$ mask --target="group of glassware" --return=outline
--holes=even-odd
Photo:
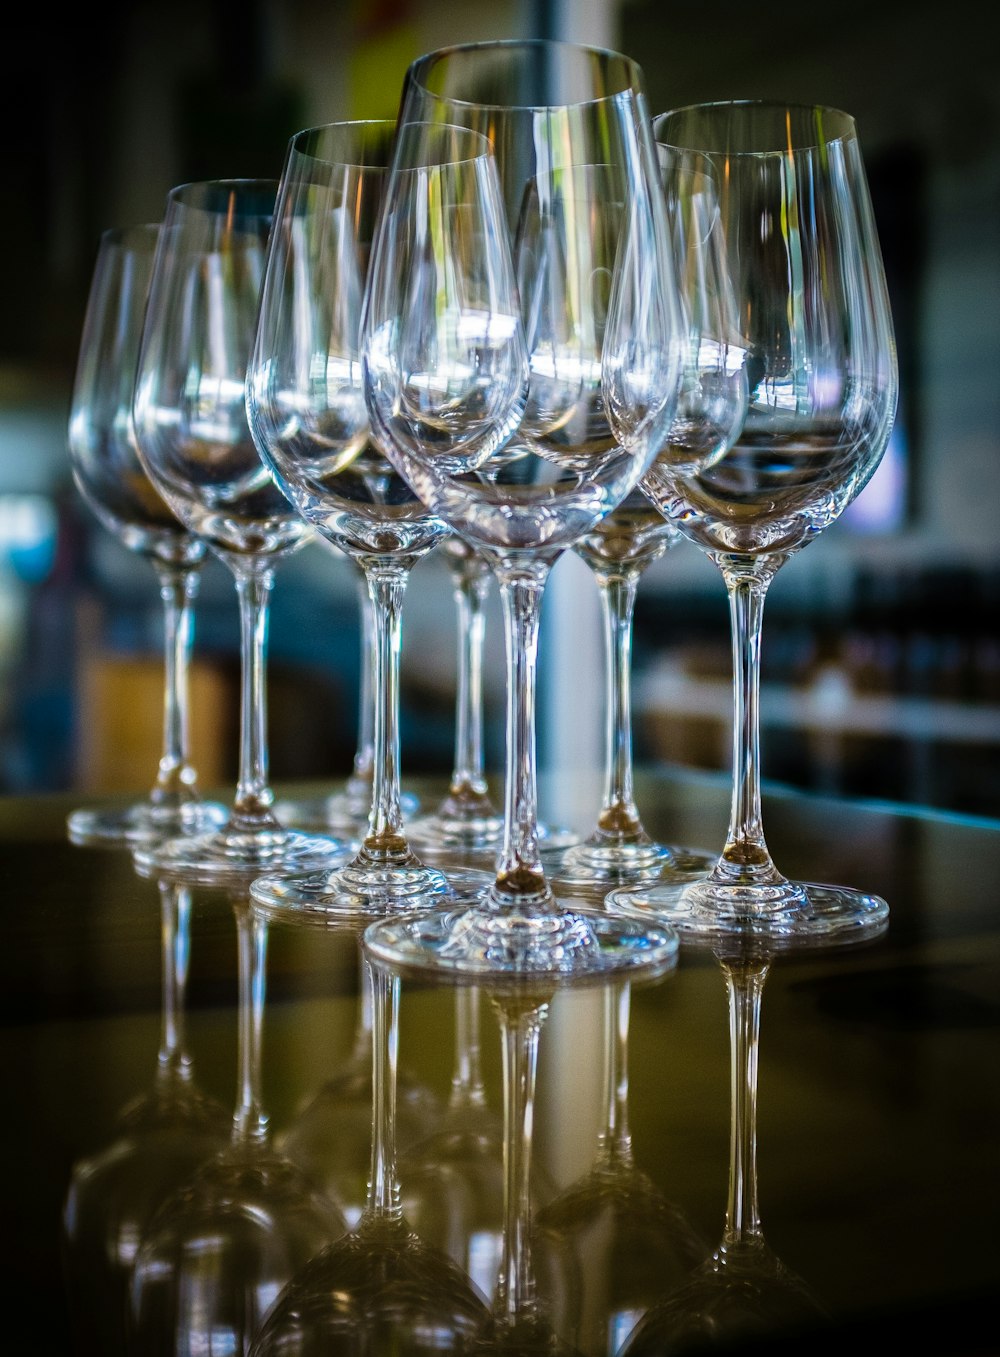
[[[77,484],[104,524],[156,565],[167,615],[165,748],[151,801],[106,826],[99,811],[76,813],[69,830],[78,841],[123,835],[141,872],[209,885],[248,882],[253,901],[276,914],[366,923],[365,946],[375,960],[428,973],[576,981],[672,965],[680,940],[759,936],[781,945],[865,933],[885,923],[887,903],[858,889],[788,880],[771,861],[762,829],[758,729],[759,648],[764,595],[780,564],[829,525],[864,487],[885,450],[895,414],[897,375],[890,307],[861,151],[852,117],[835,109],[751,101],[694,106],[651,117],[638,65],[620,53],[543,40],[462,44],[420,57],[407,70],[396,121],[334,123],[295,134],[277,181],[218,180],[172,188],[162,223],[110,231],[101,239],[72,406],[69,441]],[[633,801],[629,729],[630,626],[640,573],[679,539],[690,539],[719,565],[730,598],[734,663],[734,765],[730,831],[720,856],[651,842]],[[360,567],[370,603],[371,727],[352,780],[370,788],[366,822],[338,837],[332,797],[324,833],[303,828],[316,807],[276,806],[268,778],[265,677],[268,604],[276,564],[316,536]],[[455,777],[447,803],[408,825],[399,778],[398,689],[402,601],[411,567],[438,546],[451,552],[471,656],[479,643],[485,570],[497,578],[507,638],[507,743],[502,821],[487,796],[475,719],[476,664],[465,665]],[[570,549],[592,566],[605,606],[610,678],[605,796],[594,834],[577,843],[537,818],[534,671],[542,596],[552,565]],[[233,571],[240,605],[242,652],[240,768],[229,810],[201,801],[187,756],[184,674],[199,564],[211,550]]]

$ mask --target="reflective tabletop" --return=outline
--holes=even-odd
[[[861,1338],[934,1353],[995,1353],[999,1271],[997,1146],[1000,1127],[1000,823],[764,788],[768,844],[786,874],[858,886],[889,901],[889,928],[878,938],[835,948],[726,954],[683,943],[674,969],[653,979],[510,997],[403,976],[370,992],[357,930],[260,920],[239,892],[161,884],[137,874],[128,851],[71,845],[65,823],[79,796],[0,800],[4,944],[2,952],[4,1331],[13,1352],[120,1353],[266,1353],[560,1352],[641,1357],[690,1349],[834,1352]],[[728,780],[687,769],[639,772],[635,792],[650,833],[718,852],[729,816]],[[587,831],[601,790],[576,776],[541,780],[540,812]],[[503,1035],[528,1024],[537,1032],[537,1082],[524,1137],[511,1136],[523,1109]],[[260,1338],[286,1286],[313,1278],[282,1337]],[[504,1208],[504,1137],[531,1190]],[[501,1332],[493,1321],[514,1290],[525,1325]],[[444,793],[443,781],[406,783],[429,806]],[[371,1218],[379,1191],[391,1228]],[[292,799],[318,788],[280,787]]]

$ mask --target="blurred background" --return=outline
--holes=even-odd
[[[413,56],[451,42],[535,35],[615,47],[638,59],[645,72],[651,111],[716,98],[769,96],[837,105],[857,117],[890,281],[901,367],[900,416],[883,466],[845,516],[779,573],[765,612],[761,735],[765,777],[808,789],[924,803],[969,814],[1000,815],[1000,97],[987,11],[970,0],[865,3],[665,6],[658,0],[354,0],[112,0],[55,18],[45,6],[28,7],[8,41],[0,212],[4,318],[0,330],[0,794],[73,789],[88,793],[147,791],[159,756],[162,703],[162,611],[152,570],[108,536],[79,500],[69,475],[66,428],[76,355],[99,234],[109,226],[160,218],[167,189],[187,179],[279,173],[288,137],[302,127],[343,118],[394,116],[404,69]],[[277,568],[269,663],[271,778],[341,780],[349,773],[357,736],[360,620],[357,577],[348,561],[317,542]],[[728,615],[719,571],[692,545],[674,547],[641,581],[636,619],[634,740],[637,761],[729,769],[731,688]],[[539,665],[539,766],[598,769],[603,756],[604,664],[596,588],[587,568],[571,553],[557,564],[546,599]],[[436,552],[413,571],[403,616],[402,777],[450,769],[453,743],[455,620],[446,565]],[[236,599],[230,574],[216,561],[205,570],[196,616],[192,746],[205,787],[235,778],[238,683]],[[499,615],[494,589],[486,618],[487,763],[495,784],[502,764],[504,686]]]

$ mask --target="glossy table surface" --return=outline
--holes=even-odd
[[[750,1278],[728,1279],[758,1319],[748,1334],[719,1323],[720,1347],[831,1352],[862,1338],[935,1353],[996,1353],[1000,1206],[1000,824],[896,807],[831,801],[768,787],[763,808],[771,852],[786,874],[864,887],[889,901],[889,930],[861,946],[775,955],[763,972],[756,1121],[740,1152],[755,1166],[761,1241],[804,1284],[811,1301],[793,1317]],[[134,1104],[151,1096],[165,1043],[183,1051],[185,1077],[217,1110],[213,1133],[223,1144],[241,1097],[235,900],[221,891],[191,890],[186,984],[173,1032],[165,1034],[160,895],[123,850],[73,847],[65,835],[65,816],[79,799],[0,800],[3,913],[2,985],[4,1321],[6,1351],[123,1352],[121,1298],[107,1240],[143,1223],[213,1149],[210,1136],[160,1124],[146,1141]],[[613,1353],[642,1314],[655,1313],[722,1241],[730,1199],[731,1046],[725,973],[713,952],[685,945],[671,974],[632,988],[615,1111],[620,1148],[615,1174],[596,1172],[609,1139],[602,1053],[613,991],[563,989],[553,996],[542,1022],[532,1143],[536,1196],[525,1237],[539,1312],[572,1352]],[[280,922],[269,927],[259,1086],[269,1125],[262,1150],[289,1156],[313,1134],[311,1168],[322,1159],[346,1230],[364,1207],[371,1143],[370,1049],[355,935]],[[446,1137],[453,1077],[460,1074],[456,989],[403,980],[400,993],[395,1147],[403,1207],[456,1248],[484,1292],[490,1290],[504,1222],[500,1209],[503,1117],[500,1032],[492,1003],[479,1006],[479,1072],[485,1103],[461,1153]],[[729,806],[726,779],[673,768],[637,776],[637,799],[648,829],[669,842],[718,850]],[[540,811],[589,830],[599,789],[578,778],[541,781]],[[141,1352],[239,1352],[220,1329],[212,1341],[168,1333],[142,1340]],[[315,1351],[466,1351],[444,1345],[317,1347]],[[443,783],[412,783],[424,806],[434,805]],[[64,1218],[77,1235],[77,1251],[65,1248]],[[638,1351],[673,1352],[665,1336]],[[266,1233],[281,1223],[259,1216],[254,1227]]]

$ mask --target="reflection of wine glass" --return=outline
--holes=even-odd
[[[683,537],[679,529],[659,511],[644,482],[574,547],[590,568],[597,582],[604,620],[607,685],[605,781],[603,803],[594,831],[582,843],[570,849],[552,869],[561,884],[615,885],[656,878],[671,880],[704,874],[713,864],[714,855],[653,841],[643,826],[634,798],[631,729],[631,641],[636,592],[642,575]],[[728,338],[733,332],[734,299],[713,183],[708,173],[691,173],[667,178],[666,186],[686,337],[680,396],[650,476],[656,477],[658,463],[704,465],[719,459],[742,423],[746,408],[746,385],[742,362],[730,358]]]
[[[361,634],[361,655],[356,748],[351,772],[342,787],[328,794],[308,799],[284,800],[275,803],[275,814],[285,825],[324,830],[334,834],[355,837],[365,830],[371,810],[374,774],[374,650],[375,642],[371,600],[363,571],[357,570]],[[412,791],[400,790],[400,807],[404,817],[414,815],[419,808],[419,799]]]
[[[169,840],[135,851],[137,867],[210,883],[245,879],[248,871],[294,862],[330,862],[343,854],[338,841],[284,829],[273,814],[266,734],[266,645],[269,602],[275,561],[304,546],[311,530],[288,503],[261,462],[248,431],[245,404],[245,375],[256,315],[264,251],[275,200],[274,182],[246,180],[193,182],[170,191],[153,269],[139,358],[134,407],[138,451],[146,471],[182,522],[205,540],[234,574],[240,609],[242,681],[239,781],[228,821],[215,832]]]
[[[296,1273],[276,1298],[250,1352],[253,1357],[326,1357],[332,1352],[406,1353],[418,1357],[443,1352],[467,1352],[489,1313],[483,1299],[464,1272],[443,1251],[424,1242],[410,1227],[402,1214],[396,1166],[394,1132],[396,1055],[398,1043],[399,978],[374,965],[370,968],[374,1035],[372,1071],[371,1169],[367,1202],[355,1230],[328,1246]]]
[[[733,797],[728,841],[710,875],[690,885],[656,884],[612,891],[607,903],[645,911],[685,932],[712,935],[751,928],[763,934],[830,933],[867,927],[888,912],[886,902],[858,890],[788,881],[773,864],[764,840],[760,798],[759,739],[759,675],[762,608],[768,585],[784,561],[832,523],[865,485],[884,452],[892,425],[897,391],[895,350],[882,262],[854,120],[838,110],[749,102],[688,108],[664,115],[653,125],[667,175],[706,171],[715,177],[722,231],[727,243],[748,387],[748,409],[742,429],[723,458],[703,469],[656,465],[645,482],[665,515],[717,563],[727,584],[732,622],[735,686]]]
[[[352,1047],[346,1062],[316,1089],[276,1138],[277,1147],[319,1183],[342,1210],[351,1229],[358,1224],[367,1196],[371,1156],[373,1029],[372,996],[367,963],[360,951],[360,927],[343,926],[357,935],[360,972],[358,1016]],[[440,1101],[433,1090],[397,1064],[394,1124],[394,1142],[401,1151],[426,1138],[441,1115]],[[255,907],[268,914],[266,906]]]
[[[766,1241],[761,1227],[756,1166],[757,1082],[761,1000],[773,953],[748,933],[744,939],[734,935],[716,952],[725,977],[729,1001],[731,1061],[731,1119],[729,1188],[724,1230],[720,1245],[678,1286],[669,1290],[639,1321],[621,1351],[621,1357],[666,1357],[671,1354],[769,1339],[783,1331],[814,1325],[825,1316],[823,1307],[811,1288],[774,1254]]]
[[[390,457],[427,505],[488,559],[498,580],[506,627],[508,706],[504,837],[491,890],[468,910],[443,907],[417,921],[385,920],[377,954],[400,962],[481,972],[601,969],[644,962],[673,941],[635,921],[570,908],[557,900],[544,874],[539,848],[534,731],[535,662],[542,591],[553,562],[633,489],[656,450],[643,431],[623,445],[611,430],[606,404],[632,398],[638,372],[650,376],[645,397],[650,434],[677,388],[678,312],[658,186],[637,67],[623,57],[564,44],[476,43],[432,54],[411,66],[403,94],[400,133],[371,269],[364,354],[371,420]],[[479,241],[470,220],[439,209],[439,176],[454,167],[428,163],[428,124],[463,124],[490,137],[501,181],[485,202]],[[615,271],[621,233],[642,234],[643,285]],[[508,242],[516,241],[517,291],[509,283]],[[480,180],[493,184],[494,158],[480,155]]]
[[[239,1052],[238,1091],[230,1144],[201,1165],[187,1184],[165,1201],[151,1220],[136,1255],[131,1282],[130,1349],[142,1354],[212,1351],[245,1354],[271,1301],[298,1268],[347,1228],[341,1213],[308,1176],[272,1146],[268,1118],[261,1099],[261,1047],[266,985],[267,924],[242,900],[235,901],[239,957]]]
[[[502,1120],[488,1104],[480,1064],[480,992],[471,986],[458,986],[455,990],[455,1060],[449,1104],[430,1134],[399,1155],[399,1170],[405,1214],[420,1237],[446,1251],[488,1299],[493,1296],[500,1265],[503,1224],[503,1151]]]
[[[705,1254],[704,1245],[678,1205],[668,1199],[635,1161],[629,1121],[627,1057],[631,988],[627,981],[609,985],[605,991],[604,1123],[595,1160],[589,1172],[542,1208],[536,1216],[533,1247],[538,1271],[550,1300],[553,1327],[590,1357],[616,1353],[639,1318],[671,1287],[671,1278],[680,1281]]]
[[[69,1296],[82,1352],[124,1353],[124,1320],[130,1274],[138,1244],[160,1204],[189,1179],[196,1167],[225,1143],[228,1122],[224,1108],[198,1090],[184,1031],[185,995],[190,945],[190,890],[163,882],[160,886],[162,953],[162,1003],[160,1044],[153,1088],[125,1105],[118,1119],[115,1138],[105,1149],[75,1164],[63,1209],[63,1248]]]
[[[365,575],[372,603],[375,638],[374,773],[368,830],[354,859],[329,871],[269,873],[254,884],[253,895],[260,902],[351,917],[416,906],[452,892],[446,875],[420,861],[406,839],[400,802],[399,765],[399,676],[402,602],[412,566],[442,540],[448,529],[417,498],[371,438],[362,385],[359,355],[361,311],[371,239],[382,200],[394,122],[353,122],[304,130],[292,138],[282,172],[275,221],[266,260],[256,338],[248,369],[247,402],[251,429],[262,457],[303,520],[358,563]]]
[[[192,644],[192,611],[206,549],[205,541],[183,528],[149,480],[137,457],[132,412],[133,385],[143,316],[158,234],[155,223],[106,230],[100,238],[81,339],[68,428],[70,463],[76,487],[101,524],[131,550],[149,559],[156,573],[164,612],[165,668],[163,743],[156,780],[148,797],[121,810],[79,808],[68,817],[69,836],[75,843],[126,844],[149,838],[200,830],[225,818],[221,807],[201,801],[188,754],[188,670]]]

